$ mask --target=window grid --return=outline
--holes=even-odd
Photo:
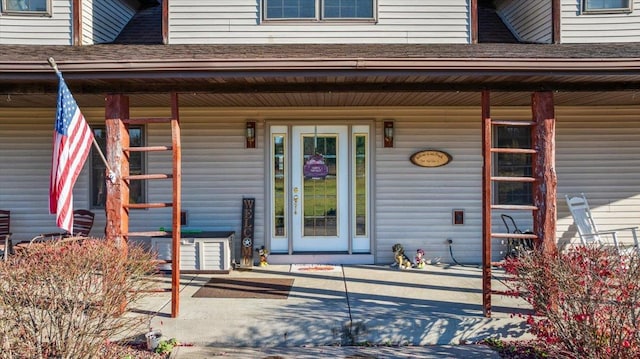
[[[626,12],[630,12],[632,9],[632,0],[583,0],[583,13],[605,13]]]
[[[373,20],[374,16],[375,0],[263,0],[264,20],[312,20],[316,21],[327,20]]]
[[[14,13],[24,15],[51,15],[51,0],[0,0],[2,1],[1,5],[3,13]]]
[[[106,167],[99,153],[94,149],[91,150],[91,176],[90,180],[91,184],[91,209],[98,209],[105,208],[106,200],[106,178],[105,180]],[[129,196],[130,203],[146,203],[146,190],[145,181],[141,180],[131,180],[129,186],[130,193]],[[129,161],[130,167],[129,171],[131,175],[139,175],[144,173],[145,157],[142,152],[131,152]],[[131,147],[137,147],[145,145],[144,131],[143,127],[131,126],[129,129]],[[92,130],[96,141],[103,152],[106,153],[106,131],[105,127],[97,126],[92,126]]]
[[[493,159],[494,163],[493,170],[494,176],[505,177],[530,177],[533,175],[532,162],[532,154],[527,154],[495,153]],[[496,182],[494,185],[494,203],[504,205],[531,205],[533,202],[533,187],[531,182]],[[507,148],[532,149],[531,130],[531,126],[496,126],[493,148]]]

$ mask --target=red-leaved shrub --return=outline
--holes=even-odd
[[[619,254],[614,248],[580,246],[557,254],[545,254],[540,251],[535,251],[507,260],[505,270],[511,275],[516,287],[516,292],[532,305],[537,315],[528,318],[532,333],[549,345],[574,358],[640,358],[640,257],[636,254],[628,256]]]
[[[97,239],[71,240],[51,241],[31,246],[11,257],[9,261],[0,263],[0,358],[99,358],[105,345],[111,338],[139,332],[144,317],[126,315],[126,308],[146,294],[151,283],[147,275],[154,270],[153,255],[134,245],[124,251],[112,242]]]

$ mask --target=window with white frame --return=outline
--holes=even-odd
[[[5,14],[34,15],[43,16],[51,16],[51,4],[52,0],[2,0],[2,12]]]
[[[373,20],[374,16],[375,0],[263,0],[263,16],[265,20],[314,20],[318,21],[323,20]]]
[[[532,155],[529,153],[493,153],[493,175],[499,177],[531,177],[533,172],[532,169]],[[508,181],[506,182],[494,182],[494,189],[495,197],[493,203],[503,205],[533,205],[533,187],[531,182],[520,182]],[[493,147],[498,148],[528,149],[532,149],[531,126],[512,126],[506,125],[496,127],[493,140]]]
[[[632,9],[632,0],[583,0],[583,13],[601,13],[624,12],[630,12]]]
[[[99,153],[94,149],[92,149],[91,160],[91,209],[105,208],[106,200],[106,167]],[[145,182],[141,180],[131,180],[129,183],[129,199],[130,203],[146,203],[146,199]],[[146,159],[144,153],[136,151],[129,154],[129,171],[130,175],[138,175],[143,174]],[[129,126],[130,147],[141,147],[145,145],[145,138],[144,127],[138,126]],[[103,126],[92,126],[95,139],[104,154],[106,154],[106,128]]]

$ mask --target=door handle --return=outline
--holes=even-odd
[[[299,190],[298,187],[294,187],[293,191],[294,193],[293,197],[294,207],[294,215],[295,215],[299,214],[297,212],[298,203],[299,199],[299,195],[297,194]]]
[[[297,215],[297,209],[299,197],[297,194],[293,196],[294,206],[294,214]]]

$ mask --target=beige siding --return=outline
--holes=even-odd
[[[86,45],[90,44],[109,43],[113,41],[136,12],[137,11],[124,1],[114,0],[84,0],[82,3],[82,38],[82,42]]]
[[[610,42],[637,42],[640,38],[640,0],[634,0],[633,12],[628,14],[585,14],[581,13],[581,2],[576,0],[562,0],[561,39],[561,43],[587,43]]]
[[[72,19],[71,0],[53,0],[51,17],[17,16],[19,15],[0,15],[0,44],[51,45],[70,45],[72,42],[71,25]]]
[[[375,162],[373,166],[374,192],[374,252],[378,263],[392,263],[391,245],[401,242],[411,257],[418,248],[424,248],[428,258],[451,262],[446,239],[452,238],[454,257],[461,262],[479,263],[481,256],[482,211],[481,206],[482,176],[480,109],[475,107],[459,108],[387,108],[257,109],[181,108],[183,148],[183,208],[189,212],[189,228],[207,230],[233,230],[238,233],[241,228],[241,201],[244,196],[256,198],[256,244],[263,244],[265,215],[264,121],[333,120],[373,120],[376,124]],[[565,193],[584,192],[590,198],[600,229],[639,225],[640,185],[637,179],[640,165],[640,108],[636,107],[557,108],[558,237],[561,243],[575,241],[575,231],[564,202]],[[2,109],[0,117],[0,208],[12,210],[12,230],[16,239],[25,241],[38,233],[56,231],[54,215],[48,214],[48,188],[52,131],[55,109]],[[131,212],[131,231],[153,230],[171,225],[170,208]],[[416,167],[409,162],[409,155],[423,149],[438,149],[450,153],[454,158],[448,165],[436,168]],[[86,165],[74,190],[75,208],[86,208],[89,204],[89,173]],[[148,187],[149,200],[155,202],[170,201],[171,186],[169,181],[152,181]],[[498,119],[530,119],[530,108],[493,107],[492,117]],[[170,143],[170,129],[163,125],[150,125],[147,130],[148,145],[158,145]],[[171,164],[167,154],[150,154],[147,165],[149,173],[169,173]],[[258,144],[256,149],[244,149],[244,128],[246,119],[257,120]],[[382,148],[381,124],[384,119],[395,119],[395,148]],[[103,124],[104,109],[86,108],[82,110],[92,124]],[[167,116],[167,109],[133,109],[132,116]],[[531,227],[531,214],[510,212],[523,230]],[[465,225],[451,225],[452,209],[464,209]],[[105,219],[103,210],[96,210],[97,217],[93,235],[102,235]],[[501,259],[503,248],[499,240],[493,240],[493,260]],[[494,231],[503,232],[504,228],[497,210],[493,216]]]
[[[519,41],[535,43],[551,43],[553,27],[551,1],[545,0],[519,1],[520,0],[500,0],[496,2],[496,11]]]
[[[377,22],[330,22],[316,23],[305,21],[281,21],[261,22],[260,1],[252,0],[174,0],[170,1],[169,38],[170,44],[285,43],[469,43],[469,9],[467,0],[378,0]]]
[[[638,179],[640,171],[640,146],[638,140],[640,133],[640,111],[636,105],[635,109],[615,108],[567,108],[557,110],[557,158],[559,187],[558,216],[558,235],[561,244],[576,242],[576,229],[569,215],[564,196],[569,193],[585,193],[590,203],[596,222],[602,230],[640,225],[640,183]]]

